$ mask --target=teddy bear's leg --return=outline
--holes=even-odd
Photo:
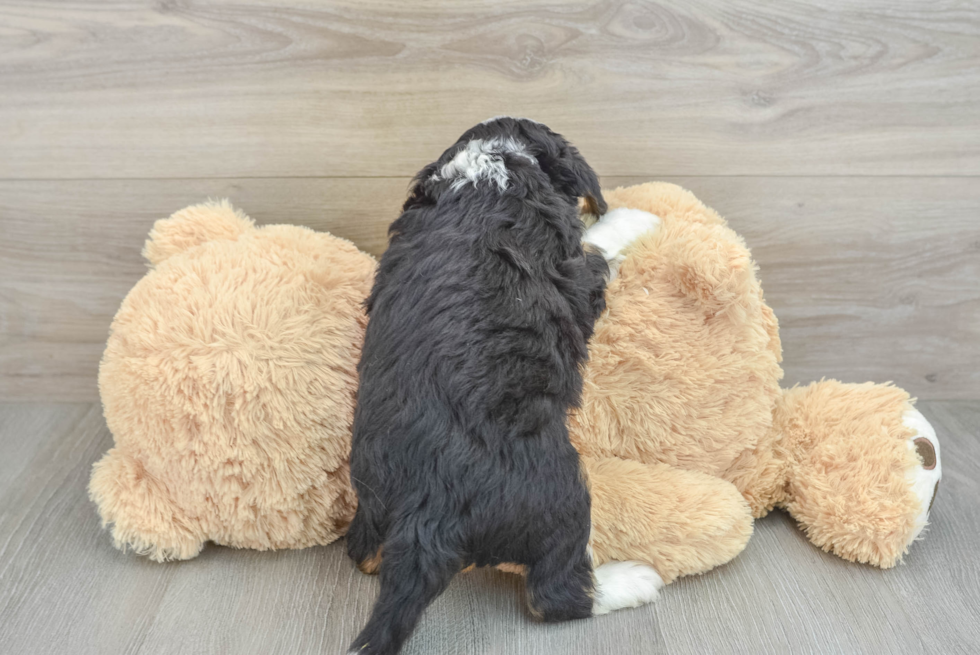
[[[941,474],[939,442],[931,425],[912,405],[907,392],[890,385],[846,384],[831,380],[785,391],[774,415],[774,428],[780,431],[789,469],[786,501],[782,503],[800,524],[814,544],[845,559],[887,568],[896,564],[925,527]]]
[[[616,458],[583,458],[592,496],[592,546],[598,574],[605,562],[630,560],[650,563],[666,584],[680,576],[701,573],[731,560],[742,551],[751,535],[753,519],[748,504],[733,484],[722,479],[696,472],[678,469],[664,464],[648,464]]]
[[[144,246],[143,255],[152,265],[157,265],[173,255],[190,249],[207,241],[222,239],[233,240],[253,229],[253,222],[241,212],[234,209],[227,200],[209,202],[191,206],[176,212],[168,218],[156,221]]]
[[[149,475],[140,461],[119,448],[112,448],[101,460],[94,464],[89,489],[90,498],[97,504],[103,525],[112,524],[111,532],[115,547],[121,550],[131,549],[156,561],[191,559],[197,556],[207,540],[198,522],[186,516],[175,504],[163,484]]]

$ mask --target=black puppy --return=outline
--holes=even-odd
[[[427,606],[463,567],[514,563],[524,565],[531,612],[549,622],[593,615],[594,577],[589,553],[590,499],[577,454],[568,439],[566,413],[579,402],[587,344],[603,306],[607,263],[600,252],[583,252],[579,197],[598,215],[607,210],[596,175],[573,146],[541,123],[504,117],[475,126],[416,177],[401,216],[389,227],[390,245],[382,257],[367,307],[369,321],[359,367],[360,381],[353,431],[350,475],[360,503],[347,537],[349,555],[365,570],[380,565],[381,591],[369,622],[351,646],[353,653],[396,654]],[[622,591],[608,595],[614,606],[637,605],[636,593],[624,601]]]

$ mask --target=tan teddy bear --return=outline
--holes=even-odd
[[[612,211],[587,233],[618,269],[607,293],[608,307],[593,336],[582,407],[570,418],[571,436],[583,459],[593,496],[593,547],[597,562],[637,559],[651,564],[666,582],[728,561],[742,550],[752,532],[752,519],[778,506],[790,510],[814,543],[845,558],[888,567],[896,562],[925,524],[940,473],[938,441],[905,392],[887,385],[846,385],[829,381],[782,392],[778,324],[763,298],[748,249],[719,216],[681,188],[666,184],[647,184],[606,193],[610,206],[643,211]],[[117,444],[94,468],[90,491],[119,548],[129,547],[156,560],[193,558],[206,542],[258,549],[303,547],[331,542],[344,533],[356,501],[350,488],[347,467],[358,358],[365,320],[360,304],[370,288],[375,260],[339,238],[294,226],[257,227],[223,202],[192,207],[156,223],[143,252],[154,268],[129,293],[114,321],[99,377],[106,418]],[[652,221],[653,230],[636,230],[632,220]]]
[[[376,261],[345,240],[301,227],[281,225],[256,229],[251,220],[224,203],[193,206],[156,223],[143,252],[153,268],[128,294],[115,318],[98,376],[106,420],[116,444],[94,467],[90,489],[104,522],[111,523],[114,542],[156,560],[194,558],[206,542],[257,549],[298,548],[330,542],[343,535],[357,505],[347,469],[357,380],[356,367],[367,319],[360,306],[370,289]]]
[[[938,441],[930,424],[912,407],[908,393],[892,386],[824,381],[788,390],[779,389],[781,352],[777,321],[766,304],[748,248],[718,214],[676,185],[652,183],[606,192],[608,206],[647,211],[661,218],[658,229],[636,241],[607,292],[608,308],[591,341],[582,408],[571,417],[571,435],[591,474],[597,559],[639,559],[652,563],[665,580],[705,569],[722,558],[704,557],[706,548],[730,549],[749,534],[750,516],[762,517],[774,507],[788,509],[813,543],[844,558],[888,568],[896,563],[925,525],[941,472]],[[692,549],[687,535],[713,539]]]

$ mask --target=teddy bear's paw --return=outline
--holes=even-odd
[[[619,609],[636,607],[656,600],[660,589],[665,585],[662,578],[652,567],[642,562],[630,561],[612,561],[595,568],[595,591],[593,605],[593,616],[600,616]]]
[[[661,219],[656,215],[640,210],[628,208],[618,208],[610,211],[587,230],[583,237],[583,243],[593,245],[601,250],[610,268],[610,280],[615,279],[619,266],[625,258],[627,249],[643,235],[656,231],[661,223]]]
[[[917,538],[927,523],[929,514],[942,476],[939,441],[932,426],[918,410],[910,409],[903,413],[903,424],[914,432],[907,441],[909,449],[915,451],[920,462],[906,471],[906,477],[912,486],[914,492],[920,502],[921,510],[916,520],[913,532],[908,542],[909,544]]]

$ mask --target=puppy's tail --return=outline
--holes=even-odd
[[[425,608],[445,590],[453,576],[460,570],[460,560],[457,553],[443,546],[435,535],[425,534],[425,529],[412,524],[392,530],[384,544],[380,575],[380,592],[368,623],[351,645],[349,653],[361,655],[396,655],[414,629]]]

